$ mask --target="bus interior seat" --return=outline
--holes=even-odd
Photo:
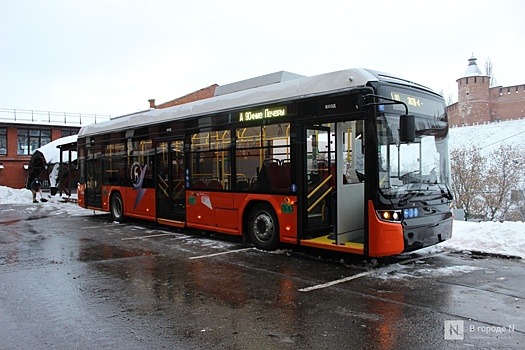
[[[267,181],[268,190],[279,191],[286,191],[289,189],[289,185],[287,185],[287,181],[286,177],[284,173],[284,169],[279,159],[266,159],[263,163],[263,168],[261,172],[261,175],[265,176]],[[262,179],[258,180],[261,181]]]
[[[207,187],[205,181],[201,179],[195,179],[192,187],[196,189],[205,189]]]
[[[284,187],[286,188],[290,188],[291,182],[291,164],[290,159],[285,159],[281,161],[282,172],[284,181]]]
[[[244,178],[240,178],[242,179],[237,179],[236,184],[236,188],[234,188],[238,191],[246,191],[249,186],[249,182],[248,179]]]
[[[210,179],[207,184],[207,188],[213,189],[217,189],[222,190],[223,188],[223,187],[221,183],[218,179]]]

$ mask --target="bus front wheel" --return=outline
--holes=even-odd
[[[111,198],[111,211],[112,219],[117,222],[123,222],[124,220],[124,208],[123,201],[121,196],[118,192],[114,194],[113,194]]]
[[[279,226],[277,217],[272,207],[266,203],[258,204],[251,210],[248,221],[248,233],[251,240],[255,247],[265,250],[275,250],[279,243]]]

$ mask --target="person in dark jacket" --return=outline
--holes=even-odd
[[[38,203],[37,198],[36,200],[37,193],[40,193],[42,197],[41,190],[41,183],[39,179],[40,178],[34,178],[29,187],[32,192],[33,199],[33,203]]]

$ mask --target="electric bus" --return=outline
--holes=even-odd
[[[444,99],[428,88],[393,75],[366,69],[350,69],[309,77],[304,77],[283,72],[218,87],[213,97],[162,109],[152,109],[115,118],[109,121],[82,127],[78,136],[78,155],[79,167],[78,202],[81,207],[109,212],[116,221],[139,218],[174,227],[211,231],[244,237],[259,249],[272,250],[281,245],[295,245],[377,257],[390,256],[436,244],[452,237],[452,225],[449,154],[448,149],[448,124]]]

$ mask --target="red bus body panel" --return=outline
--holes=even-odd
[[[295,205],[296,197],[294,196],[235,193],[216,192],[192,190],[186,190],[186,219],[188,227],[208,230],[212,230],[228,234],[239,235],[243,235],[243,219],[247,213],[246,210],[250,210],[249,205],[255,202],[267,202],[271,204],[278,218],[280,229],[280,241],[286,243],[297,243],[297,206]],[[291,213],[282,211],[283,204],[293,208]]]
[[[369,248],[368,255],[372,257],[378,257],[394,255],[402,253],[404,249],[403,229],[400,223],[392,223],[381,221],[377,216],[372,201],[368,201],[368,218],[369,228],[368,232],[369,242]]]

